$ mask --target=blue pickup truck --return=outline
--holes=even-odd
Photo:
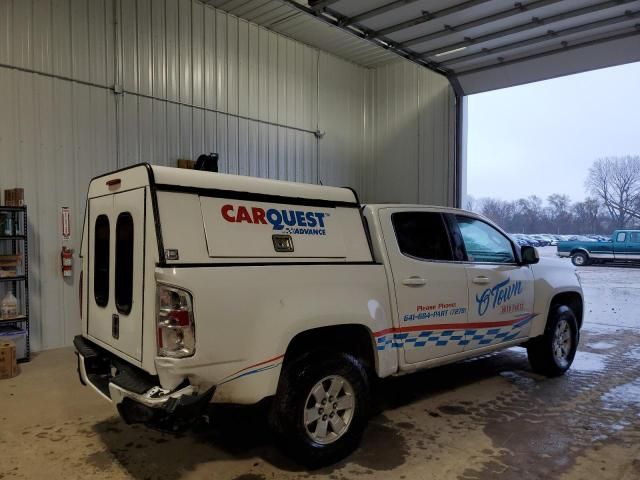
[[[562,241],[557,244],[557,255],[561,257],[570,257],[574,265],[579,266],[584,266],[592,263],[619,262],[640,261],[640,230],[615,230],[610,240],[606,241]]]

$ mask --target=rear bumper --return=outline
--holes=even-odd
[[[570,257],[570,253],[568,252],[562,252],[558,251],[557,254],[557,256],[562,257]]]
[[[89,341],[80,335],[73,339],[78,361],[78,372],[81,384],[91,387],[101,396],[115,405],[122,418],[128,423],[151,423],[169,421],[179,421],[185,423],[200,416],[210,401],[215,391],[215,386],[203,392],[199,392],[197,388],[185,382],[171,391],[162,388],[157,378],[133,366]]]

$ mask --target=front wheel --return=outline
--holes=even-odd
[[[584,266],[589,265],[590,261],[590,260],[587,254],[583,252],[576,252],[576,253],[572,255],[571,259],[573,264],[576,266]]]
[[[528,358],[533,370],[538,373],[551,377],[562,375],[570,368],[576,353],[579,340],[579,333],[576,318],[572,310],[566,305],[552,307],[545,332],[542,336],[533,340],[527,347]]]
[[[369,383],[367,373],[360,360],[348,353],[336,353],[327,351],[304,355],[288,364],[283,373],[273,407],[272,424],[286,451],[299,462],[311,468],[316,468],[334,463],[348,455],[358,446],[367,422],[369,397]]]

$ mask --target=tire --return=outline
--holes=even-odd
[[[360,360],[350,354],[330,351],[322,351],[303,355],[287,365],[281,377],[271,414],[271,424],[285,452],[298,462],[309,468],[317,468],[337,462],[353,452],[359,444],[368,419],[369,401],[369,381],[367,372]],[[331,386],[337,387],[343,382],[334,399]],[[346,430],[341,430],[340,421],[346,425]],[[341,406],[350,407],[354,408],[341,410]]]
[[[540,337],[533,340],[527,347],[528,359],[533,370],[537,373],[550,377],[560,376],[569,369],[574,359],[579,341],[579,332],[575,315],[567,305],[556,305],[552,307],[544,334]],[[565,341],[561,340],[566,336]]]
[[[589,257],[586,253],[582,252],[577,252],[571,256],[571,258],[573,265],[578,266],[585,266],[590,265],[591,261]]]

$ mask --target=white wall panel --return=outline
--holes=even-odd
[[[373,132],[372,137],[373,172],[371,183],[371,195],[379,202],[419,203],[454,206],[455,185],[454,122],[455,96],[446,78],[402,60],[373,70],[372,109]]]
[[[67,344],[79,330],[77,304],[77,267],[73,281],[63,281],[59,271],[61,240],[59,209],[63,206],[71,207],[73,229],[71,246],[77,250],[81,233],[81,224],[88,181],[98,173],[117,168],[115,150],[115,113],[112,95],[106,90],[0,67],[0,103],[3,107],[0,117],[0,161],[2,168],[0,179],[0,189],[23,186],[29,213],[29,241],[32,336],[34,349],[51,348]],[[5,106],[13,115],[6,115]]]
[[[69,77],[82,81],[106,85],[113,84],[113,0],[1,0],[0,5],[0,63],[41,72]]]
[[[119,33],[122,44],[122,84],[126,92],[151,96],[258,120],[268,121],[314,131],[317,125],[317,63],[318,51],[231,15],[213,9],[193,0],[167,0],[163,1],[137,0],[114,0],[119,6]],[[258,98],[275,100],[269,109],[259,103]],[[241,147],[236,144],[233,160],[235,170],[240,169],[235,152]]]
[[[323,184],[345,186],[349,186],[362,193],[363,187],[363,173],[365,166],[364,124],[366,95],[365,87],[369,73],[368,71],[327,54],[320,54],[320,62],[319,127],[325,134],[320,143],[319,179]]]

